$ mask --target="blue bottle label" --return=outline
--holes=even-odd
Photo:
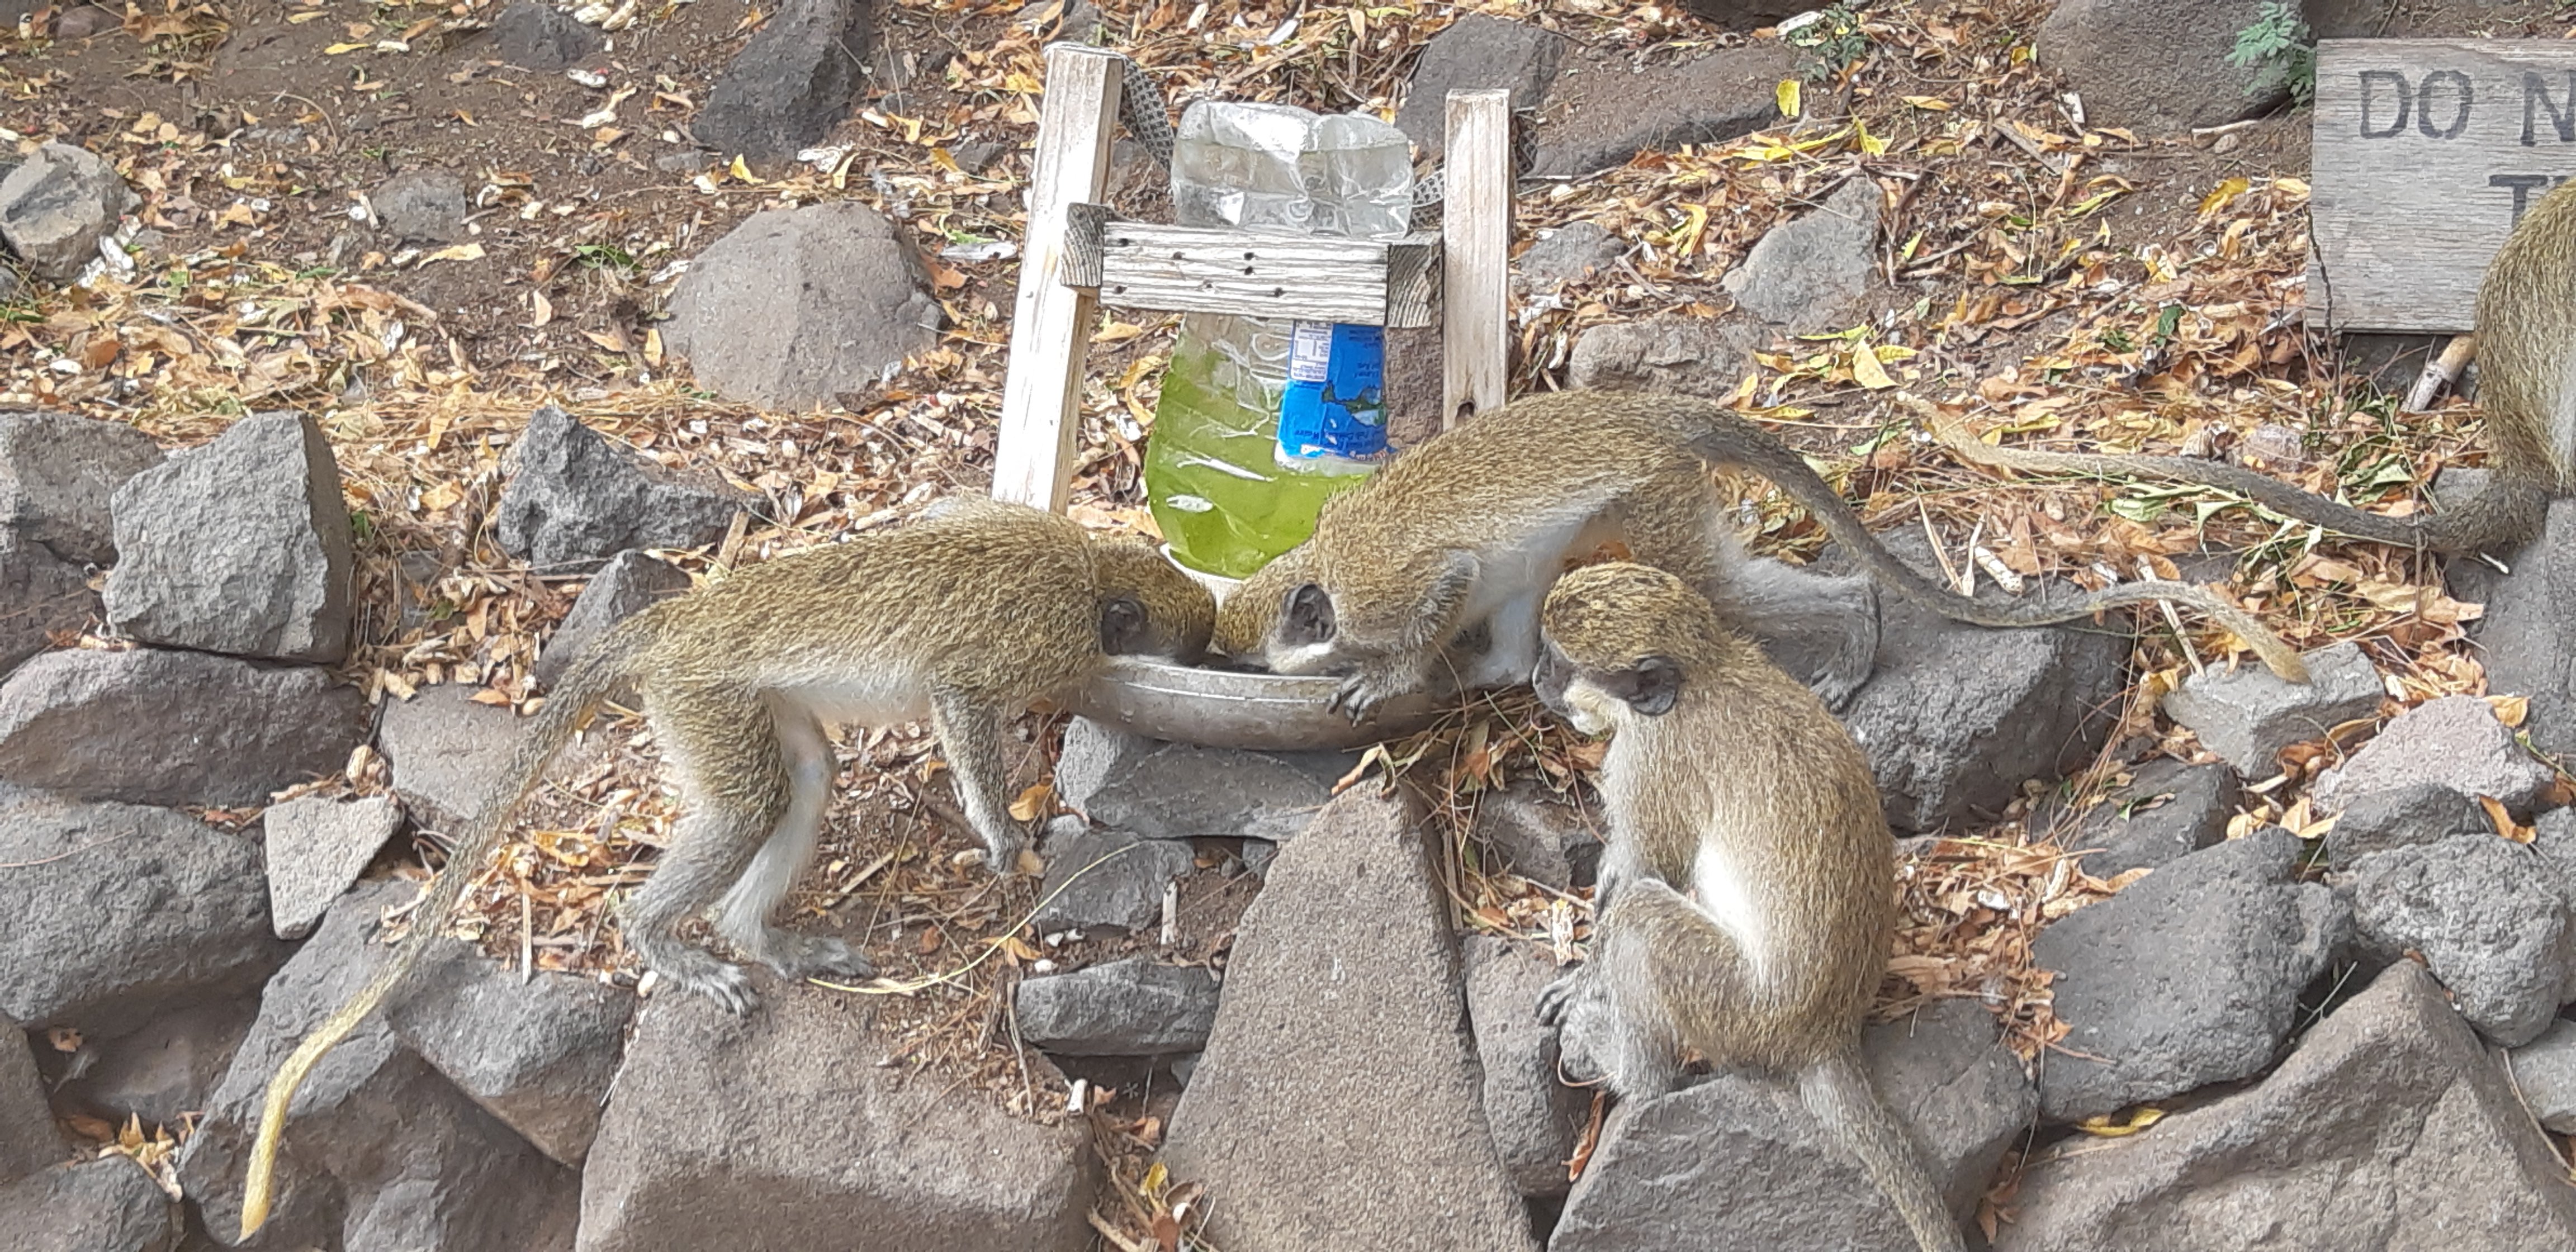
[[[1385,451],[1386,443],[1383,386],[1384,348],[1382,327],[1299,321],[1292,327],[1287,386],[1281,400],[1277,444],[1283,457],[1309,458],[1326,455],[1368,459]]]

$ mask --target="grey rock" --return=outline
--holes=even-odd
[[[0,915],[12,919],[0,932],[0,968],[12,972],[0,985],[0,1012],[24,1026],[74,1025],[104,1034],[139,1022],[163,1000],[184,993],[216,994],[258,985],[286,957],[286,949],[270,933],[258,852],[253,844],[171,811],[119,804],[83,804],[57,796],[0,788],[0,861],[17,867],[0,874]]]
[[[105,564],[115,560],[112,502],[116,491],[135,475],[163,463],[164,455],[149,435],[126,423],[85,418],[65,413],[28,411],[0,413],[0,522],[20,543],[39,545],[64,562]]]
[[[507,769],[521,731],[517,717],[510,709],[473,702],[473,688],[454,683],[424,689],[409,701],[389,701],[384,705],[377,741],[391,769],[393,790],[417,823],[447,833],[460,832],[492,798]]]
[[[1124,771],[1160,746],[1154,741],[1077,715],[1066,721],[1053,782],[1056,799],[1074,812],[1084,812],[1110,777]]]
[[[1592,1093],[1559,1082],[1556,1033],[1539,1023],[1535,1007],[1540,994],[1559,972],[1553,961],[1534,948],[1489,936],[1472,936],[1465,939],[1463,955],[1468,1013],[1482,1075],[1482,1106],[1504,1166],[1514,1186],[1523,1196],[1554,1199],[1570,1189],[1567,1164],[1587,1124]]]
[[[499,59],[520,68],[539,71],[557,71],[569,68],[604,49],[604,37],[598,32],[573,20],[569,14],[542,0],[514,0],[492,19],[491,32]]]
[[[1870,1028],[1863,1037],[1864,1059],[1875,1087],[1898,1118],[1912,1128],[1934,1181],[1941,1188],[1955,1218],[1964,1223],[1972,1219],[2006,1152],[2030,1130],[2039,1110],[2037,1091],[2019,1059],[2001,1041],[1999,1024],[1985,1007],[1969,999],[1940,1000],[1913,1015]]]
[[[1517,784],[1504,790],[1485,793],[1479,798],[1469,829],[1470,840],[1500,858],[1482,862],[1488,873],[1505,865],[1524,878],[1561,890],[1591,883],[1596,874],[1603,843],[1572,803],[1548,798],[1540,786]]]
[[[2324,885],[2286,881],[2301,852],[2299,841],[2276,827],[2172,861],[2107,901],[2077,911],[2043,930],[2032,947],[2037,964],[2054,972],[2054,1013],[2071,1027],[2061,1049],[2046,1054],[2037,1080],[2044,1110],[2053,1121],[2073,1121],[2261,1072],[2272,1063],[2297,1020],[2299,995],[2324,969],[2351,926],[2342,905]]]
[[[241,806],[262,803],[274,791],[338,772],[365,733],[365,710],[355,688],[331,685],[321,668],[269,666],[205,653],[143,648],[120,651],[69,650],[46,653],[24,663],[0,685],[0,781],[92,799],[163,805]]]
[[[2337,876],[2337,889],[2349,898],[2359,934],[2367,949],[2388,960],[2415,951],[2453,996],[2461,1015],[2488,1038],[2508,1048],[2527,1043],[2544,1031],[2576,986],[2576,919],[2571,919],[2566,884],[2541,850],[2478,832],[2435,843],[2402,847],[2365,858],[2349,874]]]
[[[631,548],[616,555],[586,585],[538,659],[533,671],[539,682],[551,688],[584,651],[617,624],[659,600],[689,589],[690,580],[683,570]]]
[[[1569,43],[1565,37],[1536,26],[1474,13],[1464,15],[1432,37],[1423,48],[1410,75],[1404,101],[1397,113],[1394,124],[1412,140],[1424,160],[1438,160],[1445,151],[1447,94],[1454,89],[1509,89],[1512,109],[1536,109],[1545,98]]]
[[[2130,127],[2150,136],[2177,134],[2191,128],[2216,125],[2267,112],[2287,97],[2287,81],[2268,81],[2258,68],[2228,63],[2240,31],[2255,20],[2259,7],[2248,0],[2176,0],[2171,4],[2139,5],[2126,0],[2062,0],[2038,30],[2035,47],[2042,67],[2063,77],[2083,98],[2088,124]],[[2154,56],[2138,55],[2152,47]]]
[[[1563,60],[1551,92],[1532,172],[1541,175],[1585,174],[1622,165],[1638,153],[1734,139],[1779,119],[1775,95],[1778,82],[1795,70],[1795,52],[1774,40],[1721,49],[1681,64],[1639,65],[1628,52],[1613,48],[1575,50]]]
[[[1281,1252],[1328,1247],[1504,1252],[1535,1248],[1523,1209],[1486,1126],[1477,1067],[1465,1037],[1458,951],[1447,922],[1448,902],[1425,861],[1423,836],[1401,803],[1354,791],[1335,800],[1299,838],[1287,844],[1237,932],[1222,1005],[1203,1057],[1172,1116],[1163,1159],[1176,1177],[1203,1181],[1226,1202],[1211,1209],[1208,1239],[1232,1252]],[[1367,1151],[1352,1151],[1354,1128],[1363,1128]]]
[[[462,941],[442,940],[424,958],[415,979],[385,1013],[395,1035],[483,1108],[554,1160],[578,1168],[590,1149],[624,1046],[625,1028],[635,1012],[633,991],[570,974],[539,972],[523,983],[518,970],[489,961]]]
[[[1097,41],[1104,19],[1098,8],[1087,0],[1032,0],[1013,15],[1013,25],[1030,29],[1048,39],[1063,39],[1091,43]]]
[[[1024,979],[1015,990],[1015,1010],[1021,1036],[1047,1052],[1073,1056],[1161,1056],[1196,1052],[1204,1048],[1218,1005],[1219,985],[1208,969],[1164,966],[1143,955],[1067,973]]]
[[[1811,0],[1686,0],[1682,7],[1696,17],[1722,28],[1737,29],[1775,22],[1779,19],[1799,13],[1812,7]]]
[[[139,201],[110,163],[87,150],[58,142],[47,142],[0,177],[0,238],[24,261],[30,273],[54,283],[67,283],[77,278],[86,265],[99,258],[98,244]]]
[[[719,76],[691,127],[701,145],[757,161],[783,160],[820,140],[848,116],[860,87],[875,35],[873,6],[864,0],[787,0]]]
[[[2541,1035],[2528,1044],[2509,1050],[2507,1062],[2509,1076],[2514,1086],[2544,1128],[2555,1134],[2576,1134],[2576,1021],[2555,1019]]]
[[[1512,261],[1514,283],[1526,291],[1547,292],[1567,283],[1582,281],[1608,269],[1625,251],[1628,244],[1594,221],[1578,221],[1550,230]]]
[[[416,170],[390,177],[369,193],[369,201],[384,232],[403,241],[449,244],[466,240],[468,208],[465,185],[457,176],[440,170]]]
[[[1802,332],[1840,327],[1855,313],[1877,268],[1875,244],[1885,197],[1875,182],[1862,175],[1843,182],[1815,211],[1769,229],[1720,283],[1742,308],[1766,322]]]
[[[55,1122],[42,1079],[31,1054],[27,1035],[6,1014],[0,1014],[0,1183],[6,1183],[68,1159],[72,1155]]]
[[[1089,826],[1078,817],[1058,817],[1048,824],[1040,851],[1047,865],[1039,896],[1044,902],[1032,919],[1040,935],[1105,927],[1138,933],[1158,926],[1163,895],[1168,884],[1194,868],[1194,856],[1188,844],[1144,838],[1127,831]]]
[[[2016,1194],[2017,1218],[1999,1230],[1997,1252],[2256,1252],[2330,1252],[2475,1248],[2485,1252],[2557,1252],[2576,1245],[2576,1200],[2555,1157],[2485,1052],[2420,968],[2400,961],[2305,1036],[2297,1050],[2257,1087],[2168,1115],[2148,1133],[2112,1140],[2088,1140],[2034,1164]]]
[[[547,1247],[537,1234],[567,1215],[578,1180],[473,1103],[398,1041],[380,1015],[372,1015],[315,1065],[290,1107],[277,1166],[277,1195],[268,1223],[247,1247],[278,1249],[321,1247],[431,1249],[440,1252]],[[281,1062],[305,1035],[374,976],[394,948],[372,940],[382,913],[416,898],[416,884],[384,879],[344,898],[265,989],[259,1018],[240,1046],[200,1125],[177,1158],[181,1185],[212,1235],[222,1240],[237,1231],[247,1159],[267,1084]]]
[[[1583,1178],[1575,1185],[1549,1246],[1550,1252],[1621,1252],[1651,1248],[1687,1248],[1731,1252],[1792,1248],[1834,1252],[1877,1252],[1914,1245],[1893,1205],[1784,1085],[1730,1075],[1656,1098],[1624,1105],[1612,1114]]]
[[[2410,845],[2438,843],[2456,836],[2492,833],[2492,824],[2474,799],[2447,786],[2414,782],[2366,792],[2352,798],[2335,817],[2335,824],[2324,837],[2331,865],[2347,869],[2368,855]]]
[[[1242,840],[1241,860],[1247,871],[1257,877],[1266,878],[1270,867],[1275,860],[1279,845],[1271,841],[1256,839]]]
[[[952,158],[965,173],[980,175],[1011,149],[1001,141],[977,140],[958,144],[951,151]]]
[[[1901,832],[1927,832],[1975,814],[1999,814],[2029,778],[2057,778],[2093,758],[2111,729],[2105,710],[2125,684],[2126,632],[2082,626],[1999,630],[1949,621],[1908,600],[1880,593],[1881,637],[1873,674],[1844,712],[1844,721],[1869,757],[1890,824]],[[1919,569],[1935,569],[1926,541],[1914,531],[1893,531],[1883,537],[1888,548]],[[1812,673],[1813,659],[1800,655],[1799,640],[1766,641],[1773,657],[1793,674]]]
[[[2445,578],[2454,597],[2486,606],[2470,630],[2492,692],[2526,694],[2530,702],[2523,730],[2538,750],[2563,756],[2576,750],[2576,498],[2552,501],[2541,534],[2527,545],[2495,554],[2512,573],[2500,574],[2481,560],[2457,560],[2446,563]]]
[[[554,405],[537,409],[515,449],[516,470],[493,516],[495,536],[504,551],[548,572],[592,572],[621,551],[636,548],[689,548],[721,540],[736,513],[756,506],[758,498],[703,475],[680,474],[613,444]]]
[[[1159,839],[1242,836],[1285,842],[1302,829],[1331,797],[1332,785],[1350,769],[1356,757],[1336,752],[1259,752],[1166,742],[1111,769],[1078,810],[1095,822]]]
[[[0,674],[6,674],[26,660],[83,632],[93,622],[105,617],[101,596],[92,590],[81,566],[59,560],[43,547],[0,536]]]
[[[933,348],[946,315],[928,289],[927,264],[907,236],[858,200],[843,200],[756,213],[704,250],[675,289],[663,333],[670,348],[685,357],[701,382],[729,397],[781,409],[808,409],[875,383],[910,356]]]
[[[0,1230],[11,1231],[11,1247],[22,1252],[170,1252],[178,1248],[185,1228],[180,1208],[141,1166],[123,1155],[113,1154],[81,1162],[56,1166],[0,1188]]]
[[[2485,699],[2464,695],[2438,698],[2402,713],[2345,763],[2321,774],[2314,794],[2319,809],[2332,813],[2359,796],[2419,783],[2439,784],[2473,796],[2494,797],[2512,810],[2526,813],[2555,780],[2554,773],[2522,748]]]
[[[2245,777],[2264,780],[2278,774],[2278,752],[2296,743],[2323,738],[2332,727],[2374,713],[2384,693],[2379,673],[2355,642],[2342,641],[2303,655],[2311,679],[2307,685],[2288,684],[2259,665],[2249,664],[2230,672],[2214,669],[2190,677],[2165,697],[2163,709],[2175,722],[2194,731],[2203,745],[2230,763]]]
[[[272,925],[279,939],[303,939],[333,902],[343,895],[400,827],[401,811],[390,797],[378,796],[341,801],[311,795],[270,807],[262,815]]]
[[[2160,757],[2136,767],[2128,784],[2108,791],[2096,805],[2078,815],[2054,804],[2033,815],[2031,830],[2052,832],[2058,846],[2071,850],[2099,849],[2084,856],[2085,872],[2107,879],[2134,868],[2159,866],[2222,841],[2241,792],[2234,770],[2224,764],[2188,765]]]
[[[335,459],[319,427],[309,415],[276,411],[243,418],[208,445],[180,453],[128,479],[114,494],[116,567],[108,579],[105,602],[112,627],[139,641],[268,659],[334,663],[346,656],[352,620],[353,534]]]
[[[1659,316],[1641,321],[1602,324],[1585,330],[1577,339],[1568,360],[1569,386],[1582,389],[1666,391],[1715,399],[1730,395],[1743,378],[1764,338],[1764,332],[1741,321]]]
[[[1083,1217],[1096,1189],[1096,1160],[1078,1121],[1051,1129],[1012,1117],[930,1075],[884,1064],[892,1044],[861,999],[794,985],[763,990],[762,1012],[740,1019],[701,996],[657,996],[643,1012],[584,1172],[579,1248],[586,1252],[735,1247],[756,1230],[759,1246],[880,1252],[973,1247],[1025,1252],[1081,1252],[1093,1239]]]
[[[150,1019],[132,1031],[111,1037],[83,1034],[87,1069],[60,1089],[65,1100],[120,1124],[130,1117],[139,1118],[144,1127],[163,1126],[174,1130],[207,1105],[258,1013],[258,997],[255,987],[213,1000],[177,1006],[165,1000],[152,1006]]]

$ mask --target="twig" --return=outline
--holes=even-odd
[[[60,861],[123,839],[133,832],[129,831],[115,835],[48,857],[29,861],[0,863],[0,871],[36,867]]]

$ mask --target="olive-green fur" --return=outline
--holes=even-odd
[[[1608,829],[1589,963],[1549,993],[1572,993],[1572,1021],[1592,1028],[1585,1047],[1610,1064],[1609,1083],[1623,1098],[1651,1098],[1677,1085],[1686,1047],[1722,1071],[1753,1071],[1795,1080],[1805,1106],[1862,1164],[1926,1252],[1956,1252],[1964,1243],[1907,1130],[1889,1114],[1857,1060],[1863,1020],[1885,971],[1895,914],[1892,840],[1866,757],[1821,701],[1724,622],[1707,599],[1668,572],[1615,562],[1569,572],[1548,593],[1540,620],[1549,663],[1589,692],[1614,692],[1643,665],[1679,673],[1668,710],[1618,713],[1598,782]],[[1543,1013],[1565,1023],[1563,999]]]
[[[1554,535],[1582,522],[1573,557],[1606,538],[1623,541],[1632,560],[1678,575],[1704,594],[1725,598],[1730,525],[1708,474],[1712,463],[1759,473],[1807,509],[1868,572],[1869,578],[1951,619],[1998,628],[2087,620],[2104,609],[2162,599],[2189,606],[2226,624],[2285,678],[2305,681],[2298,654],[2245,611],[2198,586],[2167,582],[2127,583],[2065,600],[1988,602],[1963,597],[1887,553],[1838,493],[1777,438],[1719,403],[1697,398],[1645,392],[1567,391],[1525,398],[1465,422],[1405,452],[1365,483],[1328,500],[1308,541],[1250,576],[1226,599],[1214,643],[1231,656],[1256,657],[1276,641],[1288,592],[1309,582],[1329,593],[1346,648],[1400,659],[1393,669],[1419,668],[1466,623],[1436,589],[1459,555]]]
[[[521,737],[510,766],[414,913],[413,936],[370,984],[302,1042],[273,1080],[251,1163],[244,1236],[265,1218],[285,1109],[310,1066],[361,1022],[414,967],[429,935],[443,933],[465,888],[491,860],[518,802],[577,729],[620,693],[639,694],[659,748],[682,788],[682,818],[669,850],[626,911],[626,939],[653,971],[745,1010],[751,998],[741,971],[672,936],[678,922],[721,902],[718,931],[788,977],[865,967],[840,941],[795,935],[768,925],[768,912],[808,856],[834,768],[820,722],[932,719],[965,806],[999,872],[1010,872],[1018,838],[1003,792],[1002,717],[1036,700],[1070,697],[1104,666],[1104,622],[1114,601],[1144,610],[1119,649],[1194,661],[1206,644],[1215,612],[1211,595],[1139,539],[1096,536],[1069,520],[1016,504],[966,499],[942,502],[906,528],[779,556],[631,616],[577,660]]]

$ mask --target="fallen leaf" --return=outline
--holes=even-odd
[[[2534,841],[2537,832],[2534,828],[2520,825],[2513,820],[2505,805],[2500,800],[2480,794],[2477,799],[2493,827],[2500,836],[2512,842],[2528,845]]]
[[[1050,810],[1053,790],[1051,783],[1041,782],[1030,786],[1016,797],[1009,806],[1009,812],[1012,818],[1021,822],[1031,822]]]
[[[2096,1116],[2077,1123],[2076,1130],[2099,1137],[2116,1138],[2135,1134],[2156,1124],[2164,1115],[2163,1110],[2150,1106],[2141,1106],[2127,1111],[2125,1116],[2117,1114]]]
[[[2527,718],[2529,701],[2527,696],[2515,695],[2497,696],[2491,695],[2487,698],[2500,722],[2510,728],[2520,728]]]
[[[1785,117],[1794,118],[1800,116],[1802,100],[1801,84],[1796,78],[1780,80],[1775,90],[1775,100],[1780,113]]]

